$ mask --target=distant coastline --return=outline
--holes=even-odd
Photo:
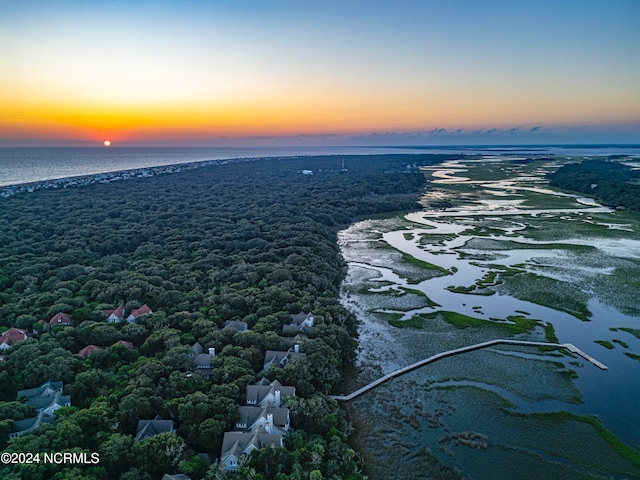
[[[29,193],[45,189],[67,188],[98,183],[110,183],[116,181],[175,173],[202,167],[242,161],[252,161],[275,158],[317,157],[315,156],[409,153],[419,154],[428,153],[458,152],[462,155],[532,155],[595,156],[622,155],[640,158],[640,144],[607,144],[569,145],[501,145],[397,146],[325,147],[300,147],[228,149],[207,149],[198,147],[172,148],[95,148],[72,147],[68,148],[54,147],[0,147],[0,198],[7,198],[17,194]],[[91,152],[90,158],[79,169],[104,168],[105,163],[114,166],[114,170],[58,176],[55,162],[49,163],[47,156],[49,151],[56,159],[63,158],[68,151],[74,155],[86,151]],[[39,173],[40,176],[51,177],[30,181],[23,180],[32,175],[38,167],[35,161],[23,168],[20,158],[14,165],[3,163],[3,152],[7,158],[7,152],[27,152],[37,151],[41,157],[37,160],[46,162],[49,168],[48,173]],[[10,183],[2,185],[2,168],[6,172],[19,166],[25,172]],[[219,158],[189,161],[184,159],[195,154]],[[146,165],[133,168],[118,168],[117,165],[128,164],[131,160]],[[68,171],[78,157],[67,159],[62,171]],[[242,152],[248,156],[227,156]],[[120,159],[113,155],[124,155]]]
[[[35,182],[25,183],[0,187],[0,198],[6,198],[17,194],[26,193],[31,193],[39,190],[65,188],[87,185],[98,183],[109,183],[136,178],[150,177],[165,174],[176,173],[206,166],[221,165],[239,161],[251,161],[258,160],[258,158],[246,158],[242,159],[214,160],[177,164],[162,166],[137,168],[119,171],[70,177]]]
[[[206,162],[237,159],[274,158],[308,156],[375,154],[388,153],[394,154],[425,153],[423,149],[410,150],[391,147],[386,148],[370,147],[260,147],[234,148],[224,147],[214,148],[190,147],[179,148],[173,147],[134,147],[0,147],[0,188],[12,186],[46,182],[61,179],[87,177],[100,174],[128,171],[146,168],[167,167],[190,164],[206,165]]]

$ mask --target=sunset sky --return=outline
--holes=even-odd
[[[58,1],[21,0],[0,2],[0,146],[29,145],[97,145],[109,139],[114,146],[270,144],[415,144],[640,143],[640,0],[520,1],[439,0],[205,1],[188,0]]]

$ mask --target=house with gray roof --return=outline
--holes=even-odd
[[[9,434],[9,438],[14,438],[30,432],[36,429],[44,423],[54,424],[55,420],[54,412],[61,407],[71,405],[70,396],[63,394],[63,381],[56,382],[48,381],[37,387],[29,389],[21,390],[17,392],[17,399],[26,398],[26,404],[32,406],[38,411],[38,416],[14,422],[13,427],[13,432]]]
[[[13,425],[13,432],[9,433],[9,438],[16,438],[27,433],[29,433],[35,430],[43,424],[46,423],[52,424],[55,422],[55,418],[53,415],[49,415],[44,412],[39,412],[37,416],[27,419],[15,421]]]
[[[288,362],[306,358],[306,354],[300,352],[298,343],[293,346],[293,347],[286,351],[279,351],[267,350],[265,354],[263,365],[263,369],[266,370],[273,365],[280,367],[284,367]]]
[[[236,472],[241,461],[253,451],[270,446],[283,446],[282,435],[273,435],[265,433],[227,432],[224,435],[220,458],[221,462],[229,472]]]
[[[203,353],[204,352],[204,348],[200,343],[196,341],[196,343],[191,347],[193,351],[192,355],[191,353],[190,356],[190,357],[194,357]]]
[[[211,346],[208,350],[208,353],[201,353],[196,355],[190,355],[190,357],[193,361],[197,372],[201,373],[203,375],[207,378],[209,377],[211,370],[211,360],[215,355],[215,348]],[[196,345],[200,345],[198,342]],[[194,354],[196,350],[194,348]]]
[[[311,312],[307,313],[303,311],[299,312],[301,313],[295,314],[290,314],[291,320],[290,325],[301,327],[303,326],[312,327],[314,326],[315,319],[315,315]]]
[[[240,332],[244,332],[248,331],[248,323],[243,321],[234,321],[228,320],[230,321],[225,321],[224,328],[224,329],[228,329],[229,328],[234,329]]]
[[[156,416],[154,420],[139,420],[138,423],[135,439],[137,441],[163,433],[175,431],[173,420],[163,420],[160,416]]]
[[[315,315],[311,312],[307,313],[303,311],[299,313],[290,315],[291,321],[287,324],[283,325],[282,330],[283,335],[290,336],[302,333],[308,336],[312,334],[314,323],[316,319]]]
[[[17,391],[17,398],[25,397],[28,399],[39,397],[50,397],[54,396],[58,392],[62,393],[63,387],[63,381],[47,381],[38,387],[22,390]]]
[[[242,430],[254,432],[262,432],[270,434],[286,435],[290,427],[289,408],[272,407],[268,404],[263,407],[255,406],[243,406],[239,407],[239,419],[235,425],[236,430]]]
[[[269,405],[280,407],[283,399],[295,396],[295,387],[291,386],[284,386],[277,380],[270,382],[264,378],[253,385],[248,385],[246,388],[246,403],[250,406],[258,406],[263,407]]]
[[[62,381],[56,382],[49,381],[44,383],[39,387],[31,389],[18,391],[17,398],[19,399],[24,397],[28,398],[25,403],[33,407],[39,412],[43,412],[44,414],[53,416],[54,411],[64,406],[71,406],[70,395],[63,395],[63,385]]]
[[[67,407],[71,406],[70,397],[69,395],[62,395],[62,391],[58,391],[52,396],[48,396],[34,397],[27,400],[26,404],[34,407],[37,411],[53,416],[53,413],[58,409],[65,406]]]

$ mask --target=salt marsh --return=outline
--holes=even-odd
[[[515,317],[527,318],[532,326],[512,338],[543,341],[550,327],[561,342],[570,342],[610,366],[604,373],[581,359],[555,352],[503,347],[461,355],[418,370],[354,401],[353,409],[365,423],[375,416],[376,422],[362,433],[364,445],[375,445],[381,434],[402,453],[371,464],[372,478],[385,478],[394,467],[394,458],[412,462],[434,478],[453,478],[458,474],[472,478],[514,478],[514,466],[497,473],[491,466],[517,460],[523,472],[546,472],[545,478],[566,478],[567,473],[584,478],[639,476],[640,468],[616,454],[601,456],[603,439],[594,428],[569,418],[556,422],[531,414],[567,411],[579,416],[596,415],[615,436],[638,450],[640,446],[640,415],[636,403],[640,395],[640,369],[632,356],[640,353],[640,340],[624,329],[640,328],[637,279],[640,275],[640,219],[634,214],[615,211],[586,198],[555,191],[547,186],[544,174],[558,165],[559,159],[522,164],[494,158],[483,160],[449,162],[440,169],[424,169],[434,180],[423,199],[424,209],[399,219],[370,220],[352,225],[340,234],[341,251],[350,268],[343,290],[343,302],[361,318],[360,384],[422,358],[447,350],[506,336],[503,326]],[[453,312],[482,320],[481,325],[465,328],[448,323],[436,312]],[[452,435],[470,431],[487,438],[484,442],[452,441]],[[422,317],[421,328],[397,328],[390,325]],[[431,208],[433,200],[453,205],[445,210]],[[434,474],[433,465],[447,465],[445,476]],[[408,413],[418,401],[422,413],[414,418]],[[603,348],[596,340],[614,342],[614,349]],[[549,445],[548,435],[565,439]],[[529,429],[525,443],[519,429]],[[573,429],[573,438],[562,436]]]

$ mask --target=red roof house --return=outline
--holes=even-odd
[[[95,352],[103,349],[102,347],[94,345],[89,345],[81,349],[78,353],[78,355],[85,359]]]
[[[28,337],[26,330],[15,328],[8,328],[0,337],[0,349],[5,350],[9,349],[15,342],[27,339]]]
[[[107,318],[107,322],[111,323],[120,322],[124,319],[125,310],[125,306],[122,304],[114,310],[104,310],[103,313]]]
[[[137,309],[133,309],[130,314],[127,318],[127,320],[129,323],[133,322],[138,318],[145,315],[153,313],[151,309],[148,305],[144,304],[144,305]]]
[[[50,319],[49,324],[54,326],[57,325],[71,325],[71,319],[69,315],[65,313],[59,312]]]

